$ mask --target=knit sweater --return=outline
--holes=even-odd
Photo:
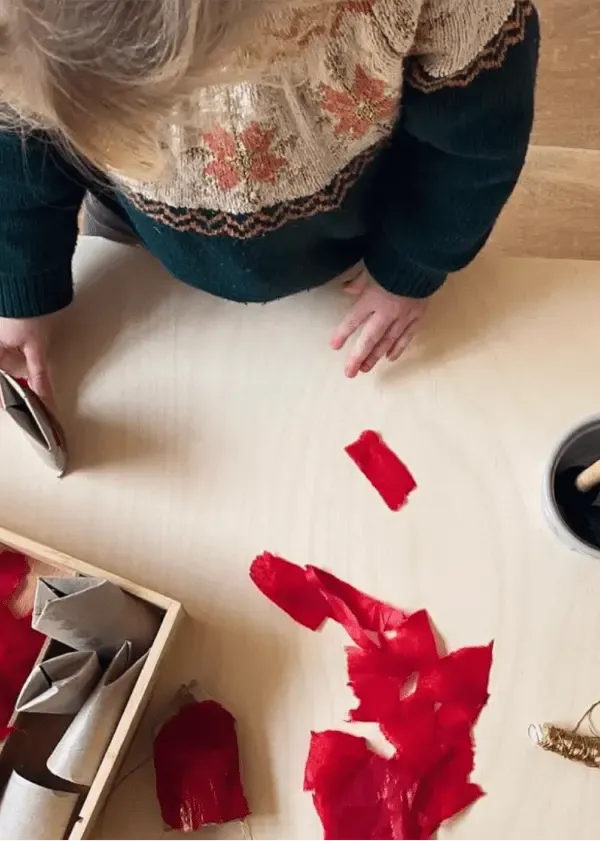
[[[68,305],[73,297],[71,263],[77,236],[79,207],[88,189],[130,224],[144,244],[176,278],[216,295],[239,301],[267,301],[324,283],[362,259],[377,282],[395,294],[426,298],[438,289],[448,274],[465,266],[484,244],[522,169],[531,130],[539,37],[538,18],[530,0],[345,0],[341,2],[272,10],[260,20],[256,43],[275,45],[289,65],[288,84],[240,83],[208,87],[198,94],[198,128],[173,127],[169,173],[160,183],[138,183],[117,172],[107,173],[104,187],[67,159],[47,136],[0,134],[0,316],[27,317],[50,313]]]

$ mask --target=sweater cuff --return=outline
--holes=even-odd
[[[427,298],[437,291],[443,284],[448,273],[431,268],[419,265],[406,257],[402,258],[395,249],[381,239],[377,239],[373,244],[364,258],[366,268],[377,283],[391,293],[402,296],[414,298]]]
[[[71,265],[70,260],[68,264],[45,272],[29,274],[25,277],[9,275],[0,273],[0,317],[15,318],[30,318],[51,314],[69,305],[73,298],[73,289]]]

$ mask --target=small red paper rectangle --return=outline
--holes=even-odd
[[[409,470],[390,448],[385,443],[380,435],[372,430],[366,430],[360,436],[358,440],[349,445],[345,449],[349,456],[379,493],[388,507],[393,511],[397,511],[406,503],[408,496],[417,486],[415,481]]]

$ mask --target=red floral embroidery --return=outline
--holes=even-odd
[[[231,190],[243,181],[273,184],[279,172],[286,162],[285,158],[275,155],[270,148],[275,134],[274,130],[261,127],[259,123],[253,121],[237,140],[231,133],[220,127],[203,134],[203,138],[214,156],[214,160],[205,167],[204,174],[215,177],[220,188],[227,191]]]
[[[316,17],[314,9],[308,10],[296,9],[293,13],[290,25],[287,30],[266,29],[267,33],[279,39],[286,41],[294,41],[298,46],[305,47],[315,38],[327,34],[327,29],[320,17]]]
[[[349,134],[356,138],[363,137],[373,124],[394,116],[397,106],[395,97],[385,95],[385,83],[381,80],[369,77],[361,66],[357,65],[355,72],[354,83],[350,91],[338,91],[326,85],[321,85],[322,107],[339,119],[333,133],[337,136]]]
[[[337,34],[341,25],[348,14],[371,14],[374,0],[347,0],[338,5],[329,35],[332,36]]]
[[[323,36],[331,37],[337,34],[342,24],[349,15],[365,14],[369,15],[372,11],[374,0],[345,0],[336,4],[334,15],[330,25],[325,22],[325,16],[322,7],[294,10],[289,27],[285,29],[278,29],[266,28],[265,32],[281,40],[294,42],[301,47],[305,47],[316,38]]]

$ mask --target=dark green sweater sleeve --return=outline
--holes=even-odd
[[[67,306],[72,300],[71,262],[77,237],[78,213],[85,190],[82,176],[73,165],[69,164],[47,138],[31,135],[24,137],[8,132],[0,134],[0,316],[21,318],[48,314]]]
[[[449,272],[461,269],[471,261],[486,242],[502,208],[515,187],[525,159],[532,125],[540,27],[535,9],[527,0],[517,0],[512,13],[501,29],[467,67],[446,77],[427,73],[427,56],[413,55],[406,63],[402,114],[392,140],[384,182],[379,185],[376,204],[381,210],[369,234],[365,263],[373,277],[392,293],[423,298],[438,290]],[[459,8],[464,0],[457,0],[453,8]]]

